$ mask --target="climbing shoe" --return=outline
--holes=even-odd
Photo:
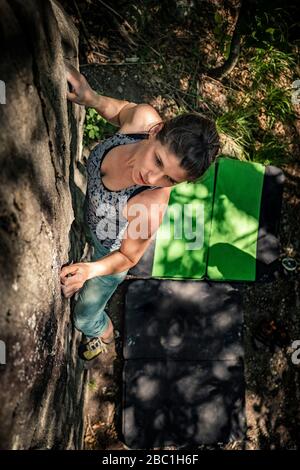
[[[106,344],[110,344],[108,343],[104,343],[100,337],[96,337],[92,338],[85,338],[80,344],[78,350],[78,354],[81,359],[85,361],[89,361],[96,358],[98,356],[102,353],[107,353],[107,351]]]

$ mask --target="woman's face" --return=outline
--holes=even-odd
[[[176,155],[171,153],[168,147],[161,144],[155,137],[150,135],[148,139],[140,141],[135,154],[135,161],[132,170],[132,177],[135,183],[136,184],[141,185],[165,187],[170,187],[176,184],[188,180],[188,176],[186,171],[180,167],[180,162]]]

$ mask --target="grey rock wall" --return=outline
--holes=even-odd
[[[82,447],[84,420],[85,373],[81,362],[75,357],[78,334],[74,332],[70,317],[70,302],[61,295],[59,276],[61,266],[71,260],[80,260],[84,245],[81,210],[85,188],[85,175],[79,171],[82,135],[83,110],[78,106],[67,103],[64,58],[77,67],[78,32],[58,4],[49,0],[2,0],[0,7],[0,79],[6,84],[6,104],[0,104],[0,306],[0,339],[6,347],[6,364],[0,365],[0,449],[65,449]]]

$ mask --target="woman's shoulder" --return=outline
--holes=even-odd
[[[118,133],[124,134],[131,133],[148,133],[152,127],[157,124],[162,122],[162,119],[158,112],[149,104],[139,104],[129,103],[133,106],[125,106],[121,111],[119,115],[120,127]]]
[[[169,200],[171,190],[170,186],[166,188],[156,188],[152,190],[146,190],[138,194],[127,201],[122,210],[122,214],[128,221],[132,215],[136,215],[136,209],[138,209],[138,216],[150,220],[154,219],[157,220],[157,216],[162,217],[167,208]]]
[[[135,204],[142,204],[146,206],[149,206],[153,204],[168,204],[169,199],[170,197],[171,187],[157,187],[145,190],[130,198],[127,202],[128,207]]]

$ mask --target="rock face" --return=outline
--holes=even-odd
[[[1,295],[0,318],[0,337],[2,353],[4,343],[6,350],[6,364],[0,365],[0,449],[62,449],[81,448],[83,439],[83,410],[86,381],[82,363],[76,356],[78,335],[71,325],[70,302],[61,295],[59,276],[61,266],[73,260],[79,261],[83,250],[84,240],[81,231],[81,210],[84,194],[85,177],[79,171],[83,166],[80,161],[83,114],[81,107],[67,103],[64,58],[77,67],[77,30],[58,4],[49,0],[1,0],[0,25],[1,49],[0,80],[4,81],[6,89],[6,104],[0,104],[0,289]]]

